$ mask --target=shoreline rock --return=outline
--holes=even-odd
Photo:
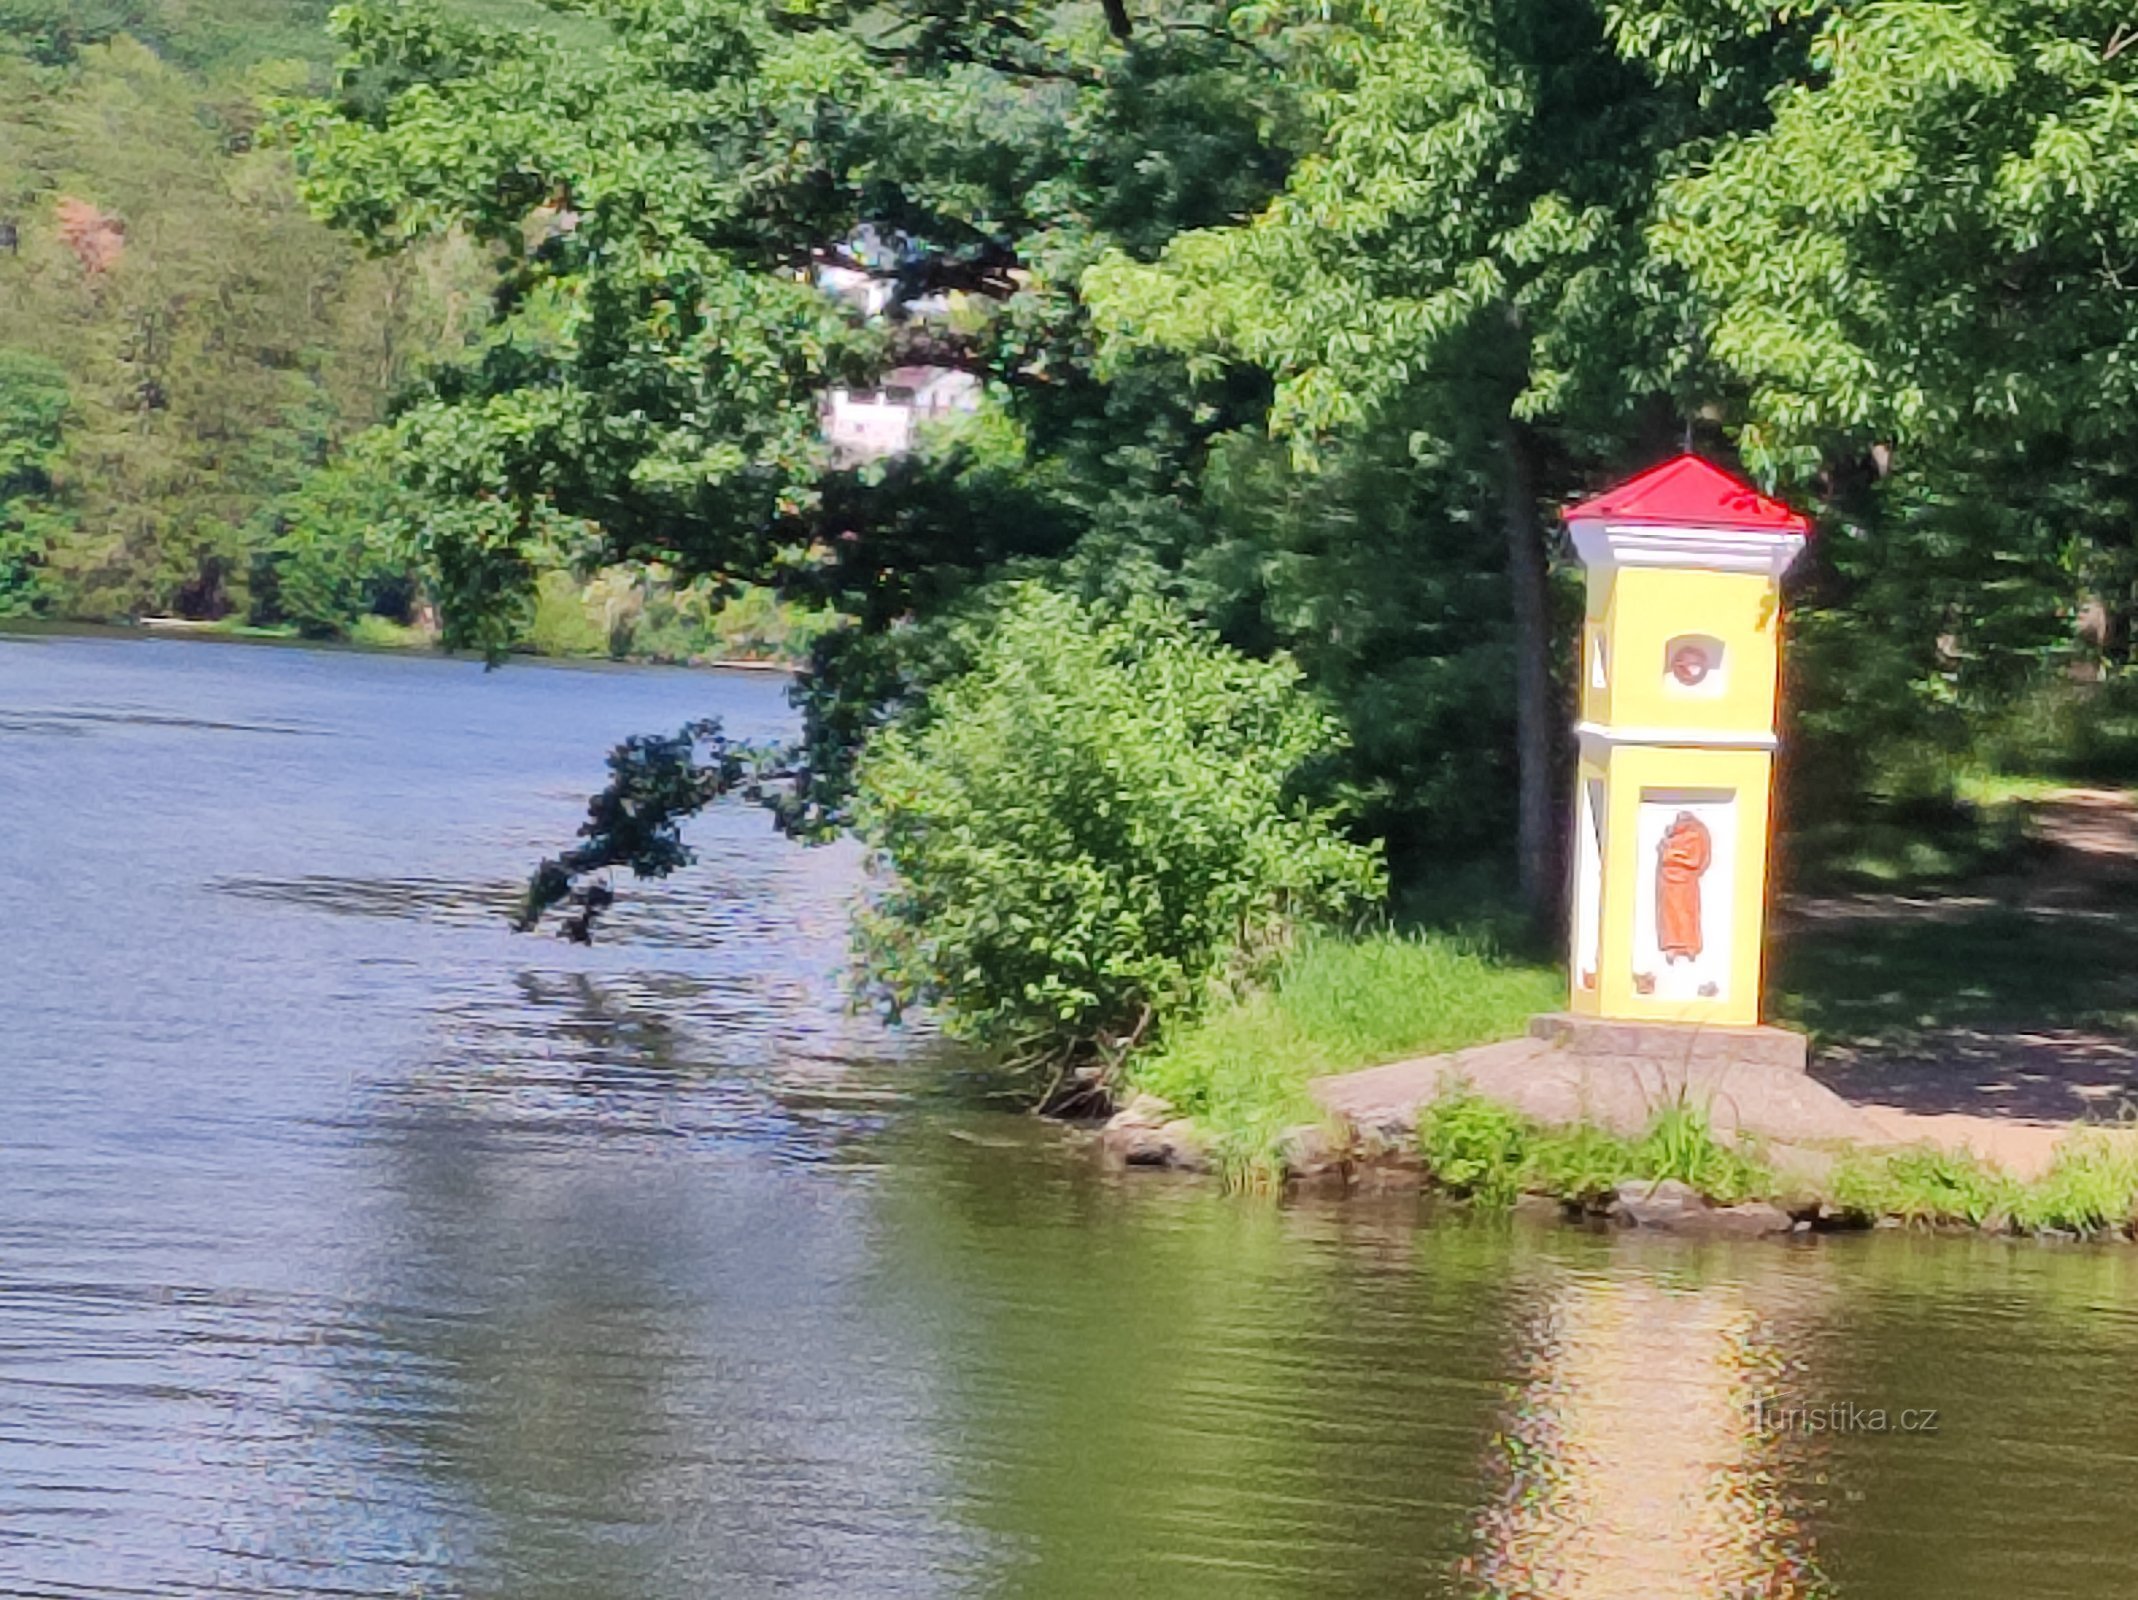
[[[1589,1200],[1542,1190],[1523,1193],[1513,1209],[1585,1226],[1691,1238],[1787,1239],[1797,1235],[1901,1229],[1912,1226],[1904,1217],[1863,1213],[1836,1202],[1822,1181],[1836,1160],[1833,1149],[1814,1146],[1770,1146],[1768,1152],[1786,1180],[1785,1191],[1769,1199],[1722,1205],[1677,1179],[1633,1179]],[[1288,1127],[1278,1140],[1279,1188],[1289,1196],[1343,1199],[1425,1190],[1458,1198],[1428,1172],[1412,1129],[1394,1120],[1370,1127],[1339,1117]],[[1104,1161],[1118,1168],[1207,1175],[1217,1168],[1208,1136],[1170,1102],[1140,1093],[1099,1128],[1095,1144]],[[1936,1233],[2091,1242],[2138,1242],[2138,1219],[2127,1228],[2072,1234],[2051,1229],[2019,1230],[2000,1214],[1975,1225],[1948,1221],[1915,1225]]]
[[[1777,1206],[1757,1201],[1721,1206],[1680,1180],[1629,1180],[1618,1185],[1604,1214],[1613,1224],[1624,1227],[1676,1233],[1750,1237],[1792,1233],[1798,1220]]]
[[[1171,1104],[1159,1097],[1141,1092],[1102,1126],[1099,1137],[1100,1147],[1108,1159],[1122,1166],[1205,1172],[1210,1168],[1207,1142],[1192,1119],[1179,1116]]]

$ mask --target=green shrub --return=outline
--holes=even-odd
[[[1229,650],[1174,611],[1144,600],[1108,617],[1033,583],[1012,587],[999,613],[964,630],[969,669],[936,689],[923,709],[875,735],[860,763],[854,821],[887,874],[881,891],[857,918],[857,945],[868,982],[890,1006],[938,1005],[950,1030],[1032,1063],[1096,1058],[1109,1066],[1160,1026],[1188,1015],[1222,982],[1263,974],[1303,926],[1358,918],[1385,893],[1379,850],[1345,840],[1328,812],[1300,799],[1293,784],[1301,767],[1336,748],[1341,735],[1286,661],[1257,662]]]
[[[596,609],[585,599],[582,583],[568,572],[555,570],[543,573],[537,581],[532,612],[522,637],[521,646],[532,653],[546,657],[579,658],[608,656],[610,649],[610,633]]]
[[[1434,1180],[1456,1193],[1468,1195],[1485,1204],[1509,1205],[1530,1185],[1532,1148],[1538,1130],[1506,1106],[1467,1092],[1448,1093],[1428,1107],[1419,1119],[1418,1138],[1421,1155]]]
[[[1642,1160],[1634,1141],[1591,1123],[1542,1131],[1533,1140],[1524,1181],[1527,1188],[1585,1206],[1602,1202],[1623,1182],[1642,1175]]]
[[[430,635],[419,627],[397,623],[383,616],[366,615],[357,617],[347,630],[349,643],[371,649],[423,649],[431,643]]]

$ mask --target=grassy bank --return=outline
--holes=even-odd
[[[1506,1205],[1525,1194],[1545,1196],[1577,1210],[1596,1211],[1625,1182],[1675,1179],[1720,1206],[1763,1200],[1830,1225],[1962,1226],[2014,1233],[2130,1237],[2138,1226],[2138,1129],[2076,1128],[2042,1176],[2024,1180],[1969,1154],[1922,1147],[1841,1151],[1813,1181],[1800,1161],[1778,1162],[1758,1140],[1717,1138],[1697,1106],[1666,1105],[1637,1137],[1593,1126],[1543,1127],[1483,1097],[1460,1093],[1440,1101],[1421,1118],[1417,1149],[1429,1183],[1484,1205]],[[1563,975],[1552,966],[1510,958],[1483,938],[1383,931],[1355,938],[1321,937],[1299,947],[1268,986],[1230,1000],[1170,1032],[1162,1047],[1132,1061],[1129,1076],[1134,1089],[1160,1096],[1193,1122],[1213,1161],[1235,1182],[1281,1181],[1286,1131],[1324,1120],[1306,1085],[1316,1077],[1519,1035],[1531,1016],[1561,1004]]]
[[[2138,1229],[2138,1131],[2082,1127],[2067,1138],[2049,1169],[2038,1178],[2022,1180],[1971,1155],[1923,1147],[1845,1152],[1816,1184],[1778,1169],[1756,1141],[1723,1142],[1696,1107],[1665,1106],[1639,1137],[1624,1137],[1593,1126],[1546,1128],[1482,1097],[1456,1093],[1430,1107],[1419,1123],[1418,1147],[1428,1179],[1442,1189],[1486,1205],[1507,1205],[1526,1193],[1545,1196],[1579,1210],[1596,1210],[1622,1183],[1677,1180],[1720,1206],[1758,1200],[1778,1203],[1795,1213],[1863,1227],[1884,1220],[1919,1226],[1963,1226],[2001,1232],[2130,1238]]]
[[[1305,1087],[1311,1078],[1412,1056],[1446,1051],[1522,1033],[1531,1015],[1560,1005],[1564,980],[1554,968],[1510,960],[1482,942],[1449,936],[1385,932],[1353,938],[1322,937],[1307,942],[1287,960],[1270,986],[1222,1005],[1170,1033],[1162,1047],[1132,1064],[1133,1086],[1169,1101],[1203,1128],[1222,1164],[1234,1170],[1270,1170],[1285,1129],[1320,1117]]]
[[[1507,1204],[1529,1192],[1585,1207],[1604,1199],[1623,1182],[1677,1180],[1721,1205],[1773,1198],[1784,1189],[1781,1178],[1751,1148],[1726,1145],[1714,1136],[1703,1113],[1690,1106],[1665,1106],[1639,1137],[1629,1138],[1592,1125],[1547,1129],[1492,1101],[1469,1093],[1455,1093],[1430,1106],[1420,1120],[1417,1145],[1426,1171],[1438,1186],[1488,1204]]]

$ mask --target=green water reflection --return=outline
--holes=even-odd
[[[393,1331],[421,1367],[451,1377],[427,1403],[430,1467],[483,1513],[485,1594],[627,1597],[774,1591],[1025,1596],[1377,1594],[1638,1597],[2115,1593],[2137,1571],[2123,1531],[2137,1481],[2129,1256],[1936,1239],[1695,1246],[1474,1217],[1405,1201],[1286,1207],[1235,1200],[1167,1180],[1109,1178],[1048,1131],[1016,1119],[920,1119],[867,1144],[864,1161],[815,1175],[784,1236],[757,1234],[744,1196],[648,1195],[644,1173],[487,1181],[462,1140],[399,1153],[412,1214],[454,1221],[411,1253],[505,1296],[466,1320],[421,1320]],[[1938,1428],[1921,1434],[1810,1432],[1777,1424],[1807,1407],[1937,1409]],[[533,1258],[500,1260],[500,1235],[538,1242]]]

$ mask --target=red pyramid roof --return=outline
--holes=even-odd
[[[1688,452],[1564,511],[1565,520],[1590,519],[1619,523],[1709,527],[1722,526],[1803,535],[1809,528],[1808,519],[1702,458]]]

